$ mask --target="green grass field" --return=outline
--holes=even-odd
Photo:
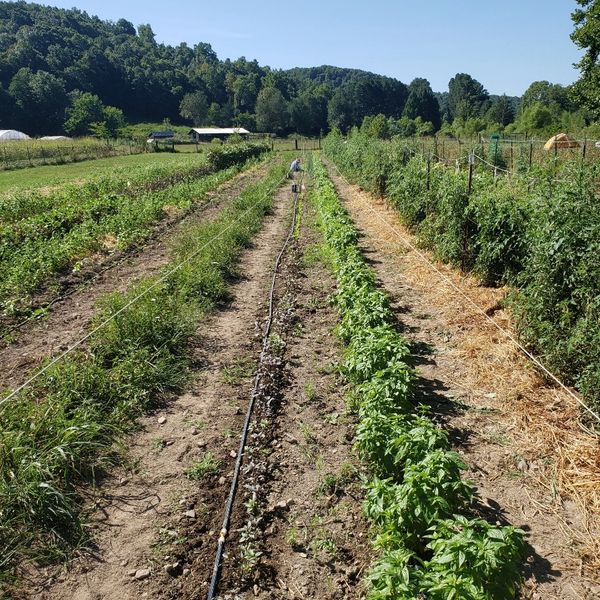
[[[12,171],[0,172],[0,194],[12,188],[24,189],[46,187],[54,187],[67,183],[74,183],[86,181],[97,176],[107,175],[117,170],[129,169],[141,166],[148,166],[156,164],[169,164],[181,159],[181,153],[172,153],[162,152],[133,155],[129,155],[58,165],[50,165]],[[194,151],[196,146],[190,146]]]

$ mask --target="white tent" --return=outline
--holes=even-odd
[[[19,131],[13,130],[0,130],[0,141],[19,140],[27,140],[31,138],[29,136]]]
[[[59,141],[70,140],[71,138],[64,136],[59,135],[57,136],[45,136],[40,138],[40,140],[49,141]]]

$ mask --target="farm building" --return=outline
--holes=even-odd
[[[26,140],[31,138],[26,134],[16,130],[0,130],[0,141]]]
[[[192,128],[189,133],[192,141],[197,142],[209,142],[213,139],[218,138],[216,139],[224,140],[231,136],[231,135],[238,134],[246,139],[250,132],[244,128],[238,127],[240,128]]]
[[[151,131],[148,136],[149,140],[167,139],[172,138],[175,136],[175,132],[174,132],[170,130],[164,130],[160,131]]]
[[[58,135],[59,136],[45,136],[40,138],[40,140],[47,141],[63,141],[72,139],[70,137]]]
[[[168,130],[163,130],[161,131],[151,131],[147,140],[147,144],[151,145],[155,151],[166,150],[173,152],[175,150],[174,146],[174,142],[175,132]]]

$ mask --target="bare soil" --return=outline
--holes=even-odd
[[[475,483],[481,501],[477,509],[489,519],[518,526],[527,531],[528,553],[523,569],[525,580],[522,598],[545,600],[591,599],[600,597],[597,506],[600,459],[598,439],[583,432],[578,423],[578,407],[571,396],[543,380],[511,342],[482,314],[466,303],[449,282],[457,286],[501,326],[512,331],[510,314],[499,306],[507,290],[483,287],[476,279],[437,262],[427,251],[408,248],[406,240],[416,248],[419,242],[403,227],[394,209],[344,180],[331,168],[330,173],[340,195],[363,236],[361,242],[364,253],[377,274],[381,285],[391,296],[395,313],[413,348],[422,399],[432,405],[435,416],[451,434],[455,448],[470,466],[465,476]]]
[[[84,336],[91,321],[97,312],[97,300],[111,292],[124,291],[137,280],[157,273],[169,260],[170,241],[177,235],[182,224],[197,220],[210,220],[218,214],[224,205],[239,195],[244,188],[266,172],[268,165],[262,164],[238,175],[208,195],[202,203],[196,206],[184,217],[176,215],[157,225],[148,243],[141,247],[124,252],[95,256],[85,275],[72,275],[64,278],[61,282],[64,297],[53,305],[50,313],[43,319],[30,321],[12,334],[10,343],[4,343],[0,350],[0,390],[17,386],[45,359],[65,350]]]
[[[210,317],[200,326],[194,353],[198,374],[188,392],[166,403],[163,410],[141,420],[140,432],[127,441],[127,461],[100,481],[89,503],[89,525],[94,547],[81,551],[70,564],[55,569],[29,568],[29,578],[18,597],[27,598],[88,600],[149,598],[172,599],[204,598],[207,592],[241,430],[260,351],[273,265],[290,225],[290,195],[287,186],[278,194],[274,209],[252,247],[243,254],[239,270],[242,275],[232,286],[232,304]],[[275,290],[276,308],[272,335],[279,339],[281,362],[269,357],[271,382],[255,407],[238,496],[234,508],[219,591],[220,598],[353,599],[361,597],[361,576],[371,561],[366,525],[361,516],[358,468],[351,453],[353,421],[345,412],[344,390],[334,368],[342,350],[332,331],[337,318],[327,300],[335,285],[315,246],[320,238],[311,227],[312,216],[301,199],[302,214],[297,234],[281,265]],[[184,473],[209,453],[220,463],[217,471],[193,482]],[[248,531],[259,554],[256,561],[249,561]],[[257,513],[249,514],[250,499],[256,503]]]
[[[335,371],[343,350],[333,331],[338,317],[328,300],[335,287],[334,278],[319,258],[317,244],[322,240],[312,227],[314,219],[311,207],[304,205],[300,235],[286,265],[289,278],[284,281],[287,296],[278,290],[279,298],[290,298],[286,305],[294,307],[294,324],[286,337],[286,386],[274,412],[258,409],[255,421],[260,424],[269,418],[268,452],[263,465],[257,457],[259,448],[250,448],[257,470],[266,476],[255,478],[246,476],[246,489],[236,508],[238,516],[256,493],[263,511],[258,519],[246,518],[246,526],[260,528],[256,548],[263,553],[255,568],[249,569],[247,554],[240,535],[233,537],[231,546],[237,548],[224,570],[222,590],[225,598],[300,599],[311,598],[327,600],[360,598],[363,591],[360,581],[371,560],[367,526],[361,514],[362,495],[358,475],[360,467],[352,453],[354,420],[346,412],[343,383]],[[265,435],[257,441],[265,449]]]
[[[205,580],[210,573],[231,472],[259,345],[260,331],[258,325],[264,315],[272,260],[284,237],[289,192],[286,187],[277,196],[273,214],[267,217],[264,227],[251,248],[244,253],[240,265],[242,276],[232,287],[233,300],[230,305],[201,324],[193,354],[199,372],[188,392],[167,403],[163,411],[141,420],[139,433],[127,441],[127,463],[106,477],[97,488],[90,516],[90,526],[95,547],[81,555],[60,574],[48,572],[49,579],[44,582],[37,573],[38,586],[29,597],[56,599],[118,599],[195,597],[182,591],[187,580]],[[187,478],[184,472],[209,453],[219,462],[218,472],[195,481]],[[163,566],[180,562],[175,580],[166,573]],[[145,569],[151,571],[144,577],[139,573]]]

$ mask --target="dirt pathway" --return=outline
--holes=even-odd
[[[198,597],[198,590],[210,574],[217,536],[229,482],[256,359],[260,334],[257,324],[266,314],[267,293],[274,258],[285,236],[290,203],[289,189],[287,185],[277,195],[273,214],[268,216],[252,247],[243,254],[240,265],[241,277],[232,287],[233,300],[229,306],[201,324],[193,354],[199,372],[188,392],[168,402],[162,411],[140,420],[140,432],[127,441],[128,462],[107,476],[90,499],[91,512],[89,522],[95,547],[73,562],[69,569],[59,573],[40,571],[29,578],[37,584],[21,596],[49,599],[119,599]],[[191,481],[186,475],[187,469],[195,469]]]
[[[169,260],[169,243],[180,229],[180,225],[201,219],[210,220],[222,210],[224,204],[238,196],[242,190],[267,172],[269,164],[262,164],[238,175],[211,193],[184,218],[175,223],[161,223],[150,241],[141,248],[124,253],[121,257],[114,255],[95,265],[100,273],[68,297],[54,305],[49,315],[43,320],[32,320],[23,328],[15,332],[11,343],[0,348],[0,390],[18,385],[46,358],[65,350],[87,332],[90,322],[96,313],[96,303],[99,298],[111,292],[124,291],[137,280],[157,273]],[[109,268],[105,270],[107,259]]]
[[[245,478],[247,491],[236,508],[240,514],[256,498],[263,509],[261,514],[250,515],[241,533],[232,539],[233,555],[224,571],[222,589],[230,593],[224,597],[271,600],[298,599],[358,599],[361,595],[360,578],[371,561],[367,527],[361,512],[362,494],[355,457],[352,452],[354,418],[347,415],[344,396],[345,388],[335,370],[343,349],[334,332],[338,315],[328,301],[335,288],[334,278],[320,259],[321,236],[313,229],[314,215],[310,207],[304,203],[299,239],[288,258],[287,270],[292,281],[285,282],[287,290],[278,290],[278,296],[294,308],[294,323],[285,336],[287,384],[271,417],[267,446],[261,438],[260,447],[268,453],[263,465],[256,457],[254,470],[265,474],[262,478]],[[259,530],[254,546],[263,555],[251,566],[243,542],[253,528]],[[258,410],[254,422],[261,423],[268,416]],[[252,456],[259,457],[258,447]]]
[[[333,332],[338,316],[327,301],[336,284],[322,261],[312,215],[305,203],[296,237],[282,262],[275,292],[276,310],[272,335],[281,349],[282,363],[275,366],[276,380],[255,408],[241,480],[231,522],[220,588],[220,598],[306,599],[358,599],[362,594],[361,578],[371,561],[367,527],[362,517],[358,466],[352,454],[353,420],[345,413],[344,388],[334,370],[342,349]],[[37,573],[30,598],[84,600],[146,598],[168,599],[198,599],[206,595],[236,451],[260,345],[260,324],[264,319],[273,262],[291,220],[288,186],[280,193],[274,215],[268,219],[253,248],[244,254],[240,267],[243,279],[234,285],[232,304],[202,325],[194,355],[202,367],[191,390],[142,423],[141,432],[131,441],[128,464],[112,473],[94,494],[90,524],[96,546],[62,572]],[[185,471],[204,464],[196,482],[185,477]]]
[[[396,314],[413,348],[420,377],[420,393],[433,407],[435,416],[450,432],[456,448],[470,467],[465,476],[475,483],[482,502],[481,510],[489,518],[509,522],[528,531],[529,554],[524,569],[526,580],[522,598],[542,600],[592,599],[600,597],[600,584],[594,566],[598,560],[598,520],[583,505],[599,508],[597,483],[600,463],[597,440],[578,429],[577,406],[570,396],[544,383],[535,373],[526,359],[483,316],[467,305],[447,283],[401,242],[398,234],[416,244],[415,240],[401,224],[396,213],[383,203],[349,184],[330,169],[336,188],[363,235],[362,246],[382,285],[392,298]],[[481,287],[474,278],[464,276],[443,264],[435,263],[437,268],[457,285],[503,327],[511,328],[509,315],[497,305],[507,290]]]

